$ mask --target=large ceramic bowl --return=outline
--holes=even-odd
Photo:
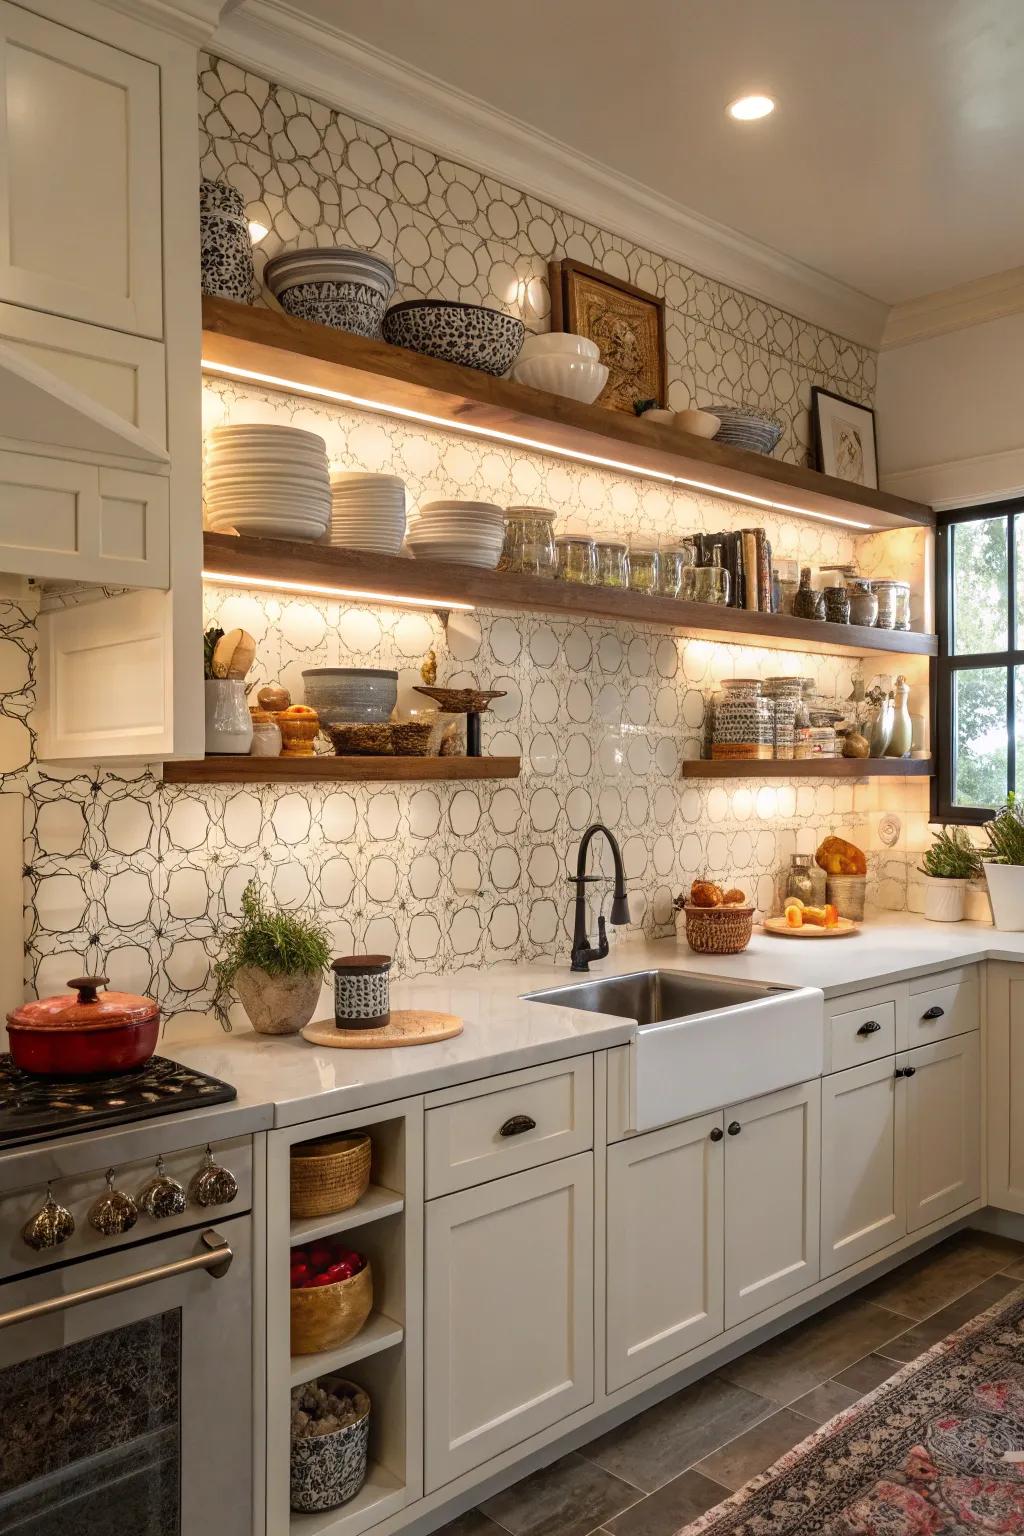
[[[267,263],[263,280],[286,312],[298,318],[371,337],[378,335],[386,306],[394,291],[395,281],[392,269],[380,259],[355,250],[310,248],[284,252]]]
[[[481,306],[443,300],[412,300],[395,305],[385,313],[382,325],[383,338],[389,343],[445,361],[478,369],[499,376],[507,372],[518,356],[525,332],[523,322],[516,317]]]
[[[323,725],[348,722],[380,722],[388,720],[397,702],[398,672],[382,669],[335,668],[314,668],[302,672],[306,704],[316,710]]]
[[[766,455],[772,453],[781,438],[783,430],[782,423],[754,406],[708,405],[705,410],[719,419],[721,425],[715,437],[716,442],[741,448]]]
[[[549,355],[534,356],[518,361],[511,372],[514,380],[532,387],[589,404],[598,398],[607,383],[609,372],[608,367],[599,361],[575,355]]]
[[[600,361],[600,351],[597,343],[576,333],[554,331],[546,333],[532,333],[526,336],[519,357],[520,362],[530,358],[545,356],[575,356],[596,361]]]

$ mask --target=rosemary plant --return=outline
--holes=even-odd
[[[943,827],[933,834],[934,843],[925,853],[919,868],[921,873],[933,878],[946,879],[972,879],[981,873],[982,864],[981,853],[972,843],[965,827]]]
[[[1024,804],[1011,791],[1006,802],[993,819],[985,823],[985,830],[990,845],[992,862],[1013,866],[1024,866]]]
[[[257,880],[253,879],[247,884],[242,897],[242,916],[240,924],[227,938],[222,957],[214,966],[215,986],[213,1007],[222,1023],[227,1023],[227,1011],[238,971],[247,966],[258,967],[271,976],[323,973],[331,957],[330,937],[325,926],[308,912],[273,909],[269,906]]]

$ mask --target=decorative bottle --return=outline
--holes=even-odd
[[[892,727],[888,743],[885,749],[885,755],[894,758],[906,758],[910,753],[913,737],[913,725],[908,706],[909,687],[904,676],[897,676],[893,696],[893,710]]]

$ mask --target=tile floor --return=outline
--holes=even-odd
[[[862,1290],[742,1356],[615,1429],[517,1483],[445,1527],[442,1536],[670,1536],[752,1478],[816,1428],[949,1333],[1024,1282],[1024,1244],[978,1232],[959,1233]]]

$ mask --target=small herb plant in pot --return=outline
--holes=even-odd
[[[959,827],[941,827],[934,835],[933,843],[923,856],[920,871],[925,877],[924,914],[927,919],[935,921],[958,921],[964,918],[967,884],[980,872],[981,854],[971,841],[966,829]]]
[[[1024,803],[1011,792],[1005,804],[985,826],[990,851],[984,856],[984,872],[991,902],[995,927],[1004,931],[1024,931]]]
[[[223,1022],[227,1022],[227,1010],[232,994],[237,994],[256,1032],[267,1034],[296,1034],[311,1020],[317,1006],[325,971],[332,953],[327,929],[309,913],[271,908],[254,878],[246,887],[242,897],[242,917],[239,927],[228,936],[223,955],[215,967],[216,988],[213,1007]]]

